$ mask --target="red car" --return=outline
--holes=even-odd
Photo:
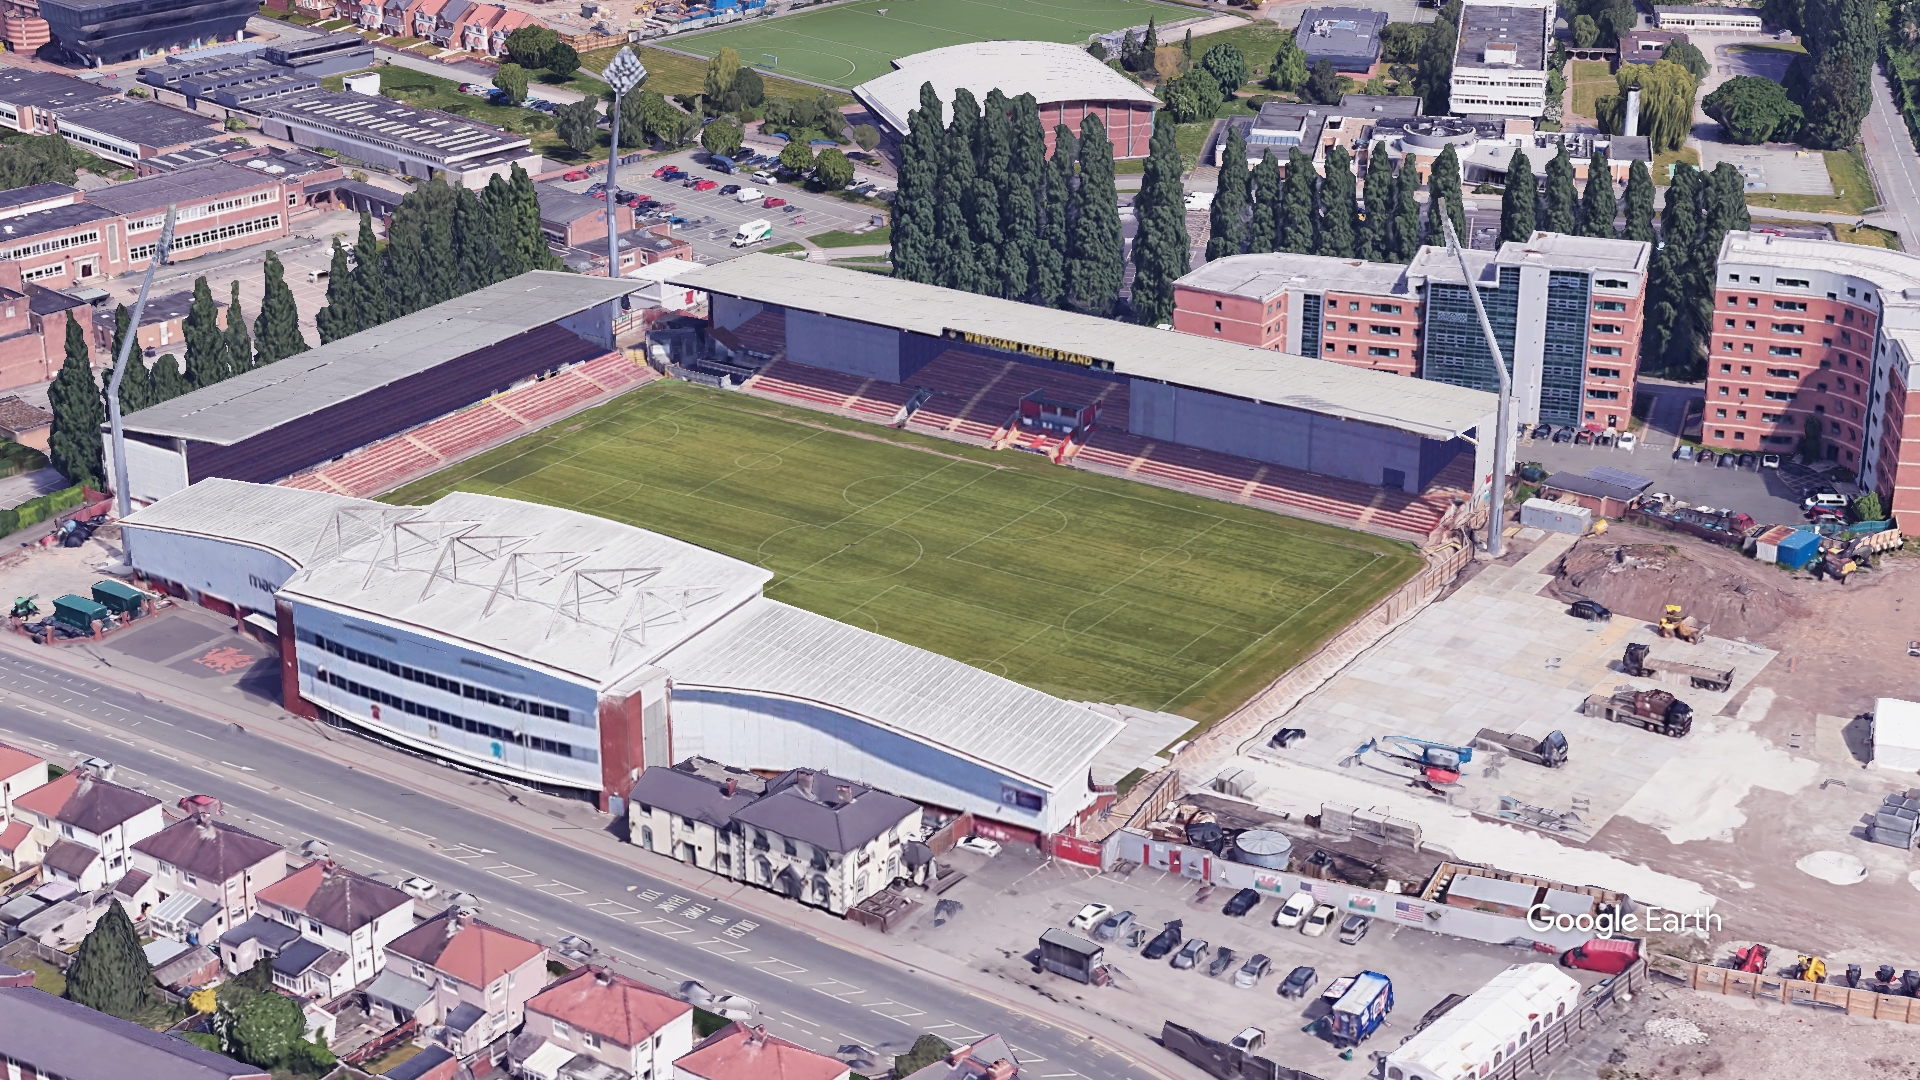
[[[565,175],[564,179],[568,181],[575,181],[587,179],[588,173],[584,170],[574,170],[569,172]]]
[[[663,165],[654,171],[651,175],[655,178],[662,178],[668,173],[675,170],[675,166],[669,165]]]
[[[767,197],[763,202],[763,208],[774,208],[786,205],[787,200],[779,197]]]
[[[702,179],[694,185],[694,190],[702,192],[710,190],[719,186],[717,181],[709,179]]]

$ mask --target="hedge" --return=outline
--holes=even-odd
[[[9,510],[0,510],[0,536],[7,536],[48,519],[64,511],[81,505],[85,498],[84,485],[76,486],[42,495]]]

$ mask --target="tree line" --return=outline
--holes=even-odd
[[[1707,352],[1713,327],[1718,252],[1726,232],[1750,229],[1751,220],[1745,199],[1745,179],[1733,165],[1721,161],[1710,174],[1686,164],[1676,166],[1660,221],[1661,240],[1650,266],[1641,351],[1642,369],[1691,382],[1704,378]]]

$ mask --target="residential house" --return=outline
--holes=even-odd
[[[216,820],[210,811],[197,812],[134,845],[134,865],[151,877],[157,901],[147,923],[156,935],[196,944],[216,940],[254,915],[259,891],[285,877],[286,853],[278,844]]]
[[[529,13],[511,9],[501,8],[499,13],[488,27],[487,51],[493,56],[498,57],[506,55],[506,40],[513,32],[524,27],[543,25]]]
[[[410,35],[425,40],[432,40],[432,31],[436,28],[438,12],[453,0],[419,0],[412,9],[409,31]]]
[[[470,1080],[472,1074],[464,1067],[459,1059],[440,1046],[430,1046],[380,1075],[386,1080]]]
[[[48,781],[47,762],[38,756],[5,744],[0,744],[0,866],[10,871],[18,871],[28,864],[39,861],[39,847],[30,842],[31,829],[27,822],[14,820],[12,810],[13,798],[45,785]],[[19,401],[14,399],[0,399],[0,406],[7,401]],[[30,408],[21,402],[18,409]]]
[[[380,29],[390,35],[407,35],[411,33],[413,20],[413,12],[425,0],[383,0],[382,4]]]
[[[12,800],[12,819],[29,823],[45,848],[41,858],[50,879],[69,882],[77,891],[92,892],[118,880],[132,868],[132,845],[160,831],[164,824],[160,800],[138,791],[98,779],[86,768],[79,768]]]
[[[0,396],[0,438],[6,438],[46,453],[49,448],[52,414],[50,410],[26,402],[17,395]],[[6,818],[10,798],[0,793],[0,823]],[[15,787],[14,791],[25,791],[26,787]]]
[[[715,762],[695,757],[676,766],[647,768],[628,799],[630,836],[638,846],[841,914],[902,876],[901,845],[920,828],[921,808],[909,800],[815,770],[795,769],[769,781]]]
[[[1002,1036],[993,1033],[969,1045],[957,1047],[943,1058],[899,1079],[901,1080],[1013,1080],[1020,1075],[1020,1063]]]
[[[433,14],[432,22],[427,35],[435,44],[446,47],[452,42],[462,18],[475,7],[473,0],[445,0]]]
[[[606,1074],[593,1063],[619,1070],[633,1080],[670,1080],[674,1075],[673,1062],[687,1053],[693,1045],[693,1007],[627,977],[599,967],[583,966],[551,985],[526,1003],[524,1031],[511,1044],[508,1055],[518,1073],[561,1079],[572,1076],[587,1080],[601,1080]]]
[[[751,1027],[736,1021],[711,1035],[673,1063],[675,1080],[762,1080],[769,1077],[784,1080],[848,1080],[851,1071],[845,1063],[769,1034],[765,1025]]]
[[[460,16],[455,26],[452,46],[470,52],[489,53],[489,31],[493,23],[505,14],[506,9],[497,5],[475,4]]]
[[[495,1040],[521,1026],[527,1001],[543,990],[546,983],[546,947],[451,909],[400,936],[388,945],[386,969],[367,988],[370,1004],[376,1011],[384,1007],[393,1024],[412,1017],[462,1061],[470,1061]]]
[[[287,988],[329,986],[343,978],[347,987],[365,982],[385,967],[387,945],[413,927],[413,900],[404,892],[336,866],[330,859],[321,859],[258,891],[259,914],[297,930],[303,939],[343,958],[337,961],[291,944],[275,958],[275,982]]]
[[[310,1001],[328,1001],[343,994],[355,985],[349,954],[326,946],[313,939],[303,937],[285,948],[271,960],[272,979],[274,986],[296,997]]]
[[[256,914],[220,937],[218,947],[222,961],[228,973],[236,975],[248,971],[263,958],[271,959],[301,938],[299,931],[279,921]]]
[[[29,987],[0,988],[0,1033],[4,1033],[4,1074],[10,1077],[65,1077],[80,1080],[103,1077],[179,1080],[268,1080],[269,1072],[199,1047],[177,1036],[164,1034]]]

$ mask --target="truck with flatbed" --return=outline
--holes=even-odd
[[[1568,755],[1568,743],[1564,734],[1556,729],[1539,739],[1482,728],[1473,739],[1473,748],[1502,753],[1548,768],[1558,768],[1566,763]]]
[[[1665,690],[1640,691],[1628,688],[1617,691],[1610,696],[1595,694],[1585,699],[1582,710],[1585,715],[1638,726],[1654,732],[1676,738],[1684,737],[1690,730],[1692,719],[1692,708]]]
[[[1626,645],[1621,666],[1624,673],[1631,676],[1669,682],[1683,683],[1694,689],[1724,692],[1730,688],[1735,676],[1735,669],[1704,666],[1652,655],[1650,645],[1632,641]]]

